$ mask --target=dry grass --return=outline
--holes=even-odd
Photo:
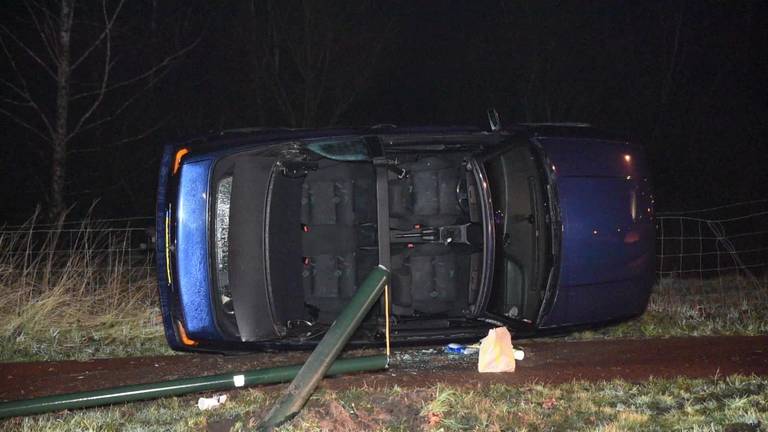
[[[616,380],[592,383],[579,381],[557,385],[534,385],[512,386],[499,384],[473,388],[437,385],[419,389],[389,388],[360,388],[343,391],[318,391],[296,418],[278,429],[282,431],[559,431],[663,431],[676,430],[709,431],[760,431],[768,422],[768,380],[764,377],[731,376],[717,379],[658,379],[637,383]],[[251,430],[275,402],[278,393],[273,389],[253,388],[230,392],[227,402],[214,410],[200,411],[195,405],[199,395],[165,398],[159,400],[18,418],[0,420],[0,429],[21,431],[142,430],[152,431]]]
[[[665,278],[655,286],[645,313],[637,318],[614,326],[575,333],[568,337],[583,339],[627,337],[659,337],[682,336],[727,335],[756,335],[768,333],[768,280],[765,276],[755,279],[747,278],[737,275],[732,275],[711,279],[687,279]]]
[[[640,384],[617,381],[590,383],[577,381],[554,386],[534,385],[515,387],[497,385],[470,391],[442,386],[436,387],[431,401],[426,404],[421,413],[426,416],[430,414],[440,419],[439,424],[443,430],[596,430],[608,431],[619,430],[721,430],[740,426],[738,430],[757,430],[767,422],[768,390],[766,379],[761,377],[742,377],[734,376],[723,379],[694,379],[680,378],[668,380],[654,379]]]
[[[0,229],[0,288],[2,292],[0,334],[2,338],[0,361],[28,360],[79,359],[106,356],[169,353],[164,344],[153,273],[132,268],[129,261],[127,236],[105,231],[106,227],[86,221],[75,227],[58,225],[39,227],[34,216],[24,226]]]

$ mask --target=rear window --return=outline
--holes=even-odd
[[[218,183],[216,189],[215,217],[214,230],[215,258],[215,266],[217,286],[217,292],[224,311],[229,314],[234,314],[231,292],[229,284],[229,239],[230,217],[230,207],[232,184],[232,176],[221,178]]]

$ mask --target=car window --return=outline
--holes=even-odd
[[[322,156],[333,160],[342,161],[365,161],[370,159],[364,139],[360,137],[345,137],[343,138],[326,138],[314,140],[309,140],[305,142],[306,148]]]
[[[228,176],[223,178],[218,182],[216,194],[215,215],[215,256],[216,278],[221,299],[221,303],[226,313],[230,314],[234,313],[231,300],[231,292],[229,284],[229,243],[230,211],[230,202],[232,186],[232,176]]]

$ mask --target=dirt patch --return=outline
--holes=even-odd
[[[420,431],[428,424],[420,409],[429,398],[427,390],[415,389],[410,389],[399,393],[373,394],[366,392],[364,398],[360,398],[358,393],[332,392],[321,400],[311,400],[307,407],[293,420],[293,425],[298,428],[309,425],[313,428],[325,431],[343,430],[348,431],[365,431],[387,429]]]
[[[319,419],[318,424],[321,430],[348,430],[364,430],[363,426],[354,420],[352,418],[349,412],[347,412],[336,400],[332,400],[323,408],[315,408],[315,411],[319,411],[319,413],[313,413],[313,416]]]
[[[476,356],[461,356],[447,355],[438,347],[398,349],[389,369],[381,372],[352,374],[324,380],[320,388],[339,390],[364,387],[391,387],[396,385],[405,389],[424,388],[440,383],[462,386],[481,386],[497,383],[515,384],[542,383],[556,384],[576,380],[600,381],[618,378],[634,382],[646,380],[651,377],[670,378],[680,376],[702,378],[740,374],[768,375],[768,336],[747,337],[706,337],[632,340],[568,341],[523,341],[516,345],[525,351],[525,360],[519,362],[516,373],[480,374],[476,372]],[[92,360],[84,362],[70,361],[0,364],[0,400],[17,400],[52,394],[61,394],[131,384],[138,384],[193,376],[219,374],[302,362],[309,353],[303,352],[263,353],[232,357],[217,355],[186,355]],[[379,350],[356,350],[345,354],[351,356],[374,354]],[[381,408],[377,416],[386,415],[388,408]],[[264,388],[278,390],[279,385]]]

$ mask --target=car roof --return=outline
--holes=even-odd
[[[586,123],[522,123],[515,126],[525,130],[531,137],[594,139],[608,141],[618,141],[625,142],[629,141],[628,137],[624,134],[608,131],[598,128]]]
[[[258,143],[297,140],[348,135],[369,135],[392,136],[418,135],[425,136],[494,136],[505,135],[509,136],[522,135],[540,138],[563,138],[594,139],[627,142],[628,140],[625,135],[609,132],[584,123],[517,123],[498,131],[493,132],[473,126],[456,125],[452,126],[414,126],[400,127],[390,124],[384,124],[365,127],[336,127],[315,129],[299,128],[265,128],[257,127],[225,130],[200,136],[180,142],[179,146],[192,146],[209,151],[234,146]]]

